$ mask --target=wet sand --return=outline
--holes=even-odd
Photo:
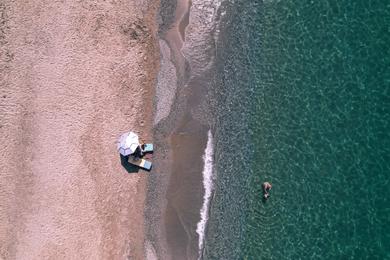
[[[204,137],[208,129],[197,121],[189,117],[185,117],[181,120],[181,124],[171,136],[172,150],[172,170],[167,195],[168,200],[165,218],[165,222],[167,233],[168,248],[173,259],[198,259],[198,235],[196,232],[196,226],[200,219],[200,209],[202,205],[204,190],[202,184],[202,177],[203,163],[202,156],[206,146],[207,138]]]
[[[157,95],[154,137],[159,146],[154,158],[156,162],[155,174],[149,179],[148,204],[146,211],[147,220],[150,225],[147,231],[147,238],[154,256],[163,259],[198,259],[198,235],[195,230],[200,218],[200,212],[204,190],[202,184],[203,154],[206,146],[208,128],[192,115],[204,98],[205,92],[197,82],[189,80],[191,76],[188,63],[181,51],[184,44],[185,30],[189,22],[191,1],[181,0],[176,2],[176,8],[173,14],[172,22],[160,36],[161,58],[161,71],[165,71],[164,75],[159,75],[157,87]],[[163,104],[170,104],[161,111]],[[156,182],[159,188],[155,190]]]
[[[114,4],[96,1],[63,3],[39,1],[1,2],[0,59],[1,86],[0,119],[1,156],[0,193],[0,259],[144,259],[143,213],[147,175],[141,171],[137,174],[130,174],[122,167],[115,143],[119,135],[130,128],[136,131],[147,141],[151,141],[152,113],[152,102],[158,63],[158,46],[154,36],[156,32],[155,17],[157,2],[118,2]]]

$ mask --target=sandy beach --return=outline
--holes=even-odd
[[[2,145],[0,149],[0,259],[144,259],[144,224],[143,214],[147,176],[142,170],[137,174],[130,174],[122,167],[115,143],[120,134],[131,129],[135,131],[146,141],[151,141],[153,98],[159,61],[158,42],[155,38],[158,1],[118,1],[114,3],[95,1],[81,2],[77,1],[61,2],[35,0],[20,2],[9,1],[0,3],[0,92],[0,136]]]

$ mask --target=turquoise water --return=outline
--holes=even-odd
[[[389,45],[390,8],[386,1],[287,1],[241,1],[224,6],[227,13],[222,22],[222,35],[217,46],[217,68],[215,80],[216,117],[215,136],[215,172],[217,176],[206,240],[204,259],[390,259],[390,193],[390,140],[389,136],[390,92],[390,62]],[[261,199],[261,184],[264,180],[273,183],[270,199],[265,203]]]

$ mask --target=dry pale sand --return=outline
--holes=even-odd
[[[0,259],[144,259],[144,238],[143,213],[147,173],[130,174],[121,166],[115,143],[121,133],[130,129],[135,130],[148,141],[151,141],[152,113],[152,102],[159,58],[155,19],[158,1],[50,1],[39,0],[13,1],[0,1],[0,170]]]

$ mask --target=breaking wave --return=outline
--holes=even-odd
[[[199,259],[201,258],[204,245],[205,235],[206,228],[209,215],[209,206],[212,196],[212,192],[214,187],[213,180],[213,152],[214,154],[213,145],[213,139],[210,129],[208,135],[208,139],[207,144],[203,158],[204,162],[203,175],[203,183],[204,189],[203,204],[200,212],[201,218],[197,225],[196,231],[199,236]]]

